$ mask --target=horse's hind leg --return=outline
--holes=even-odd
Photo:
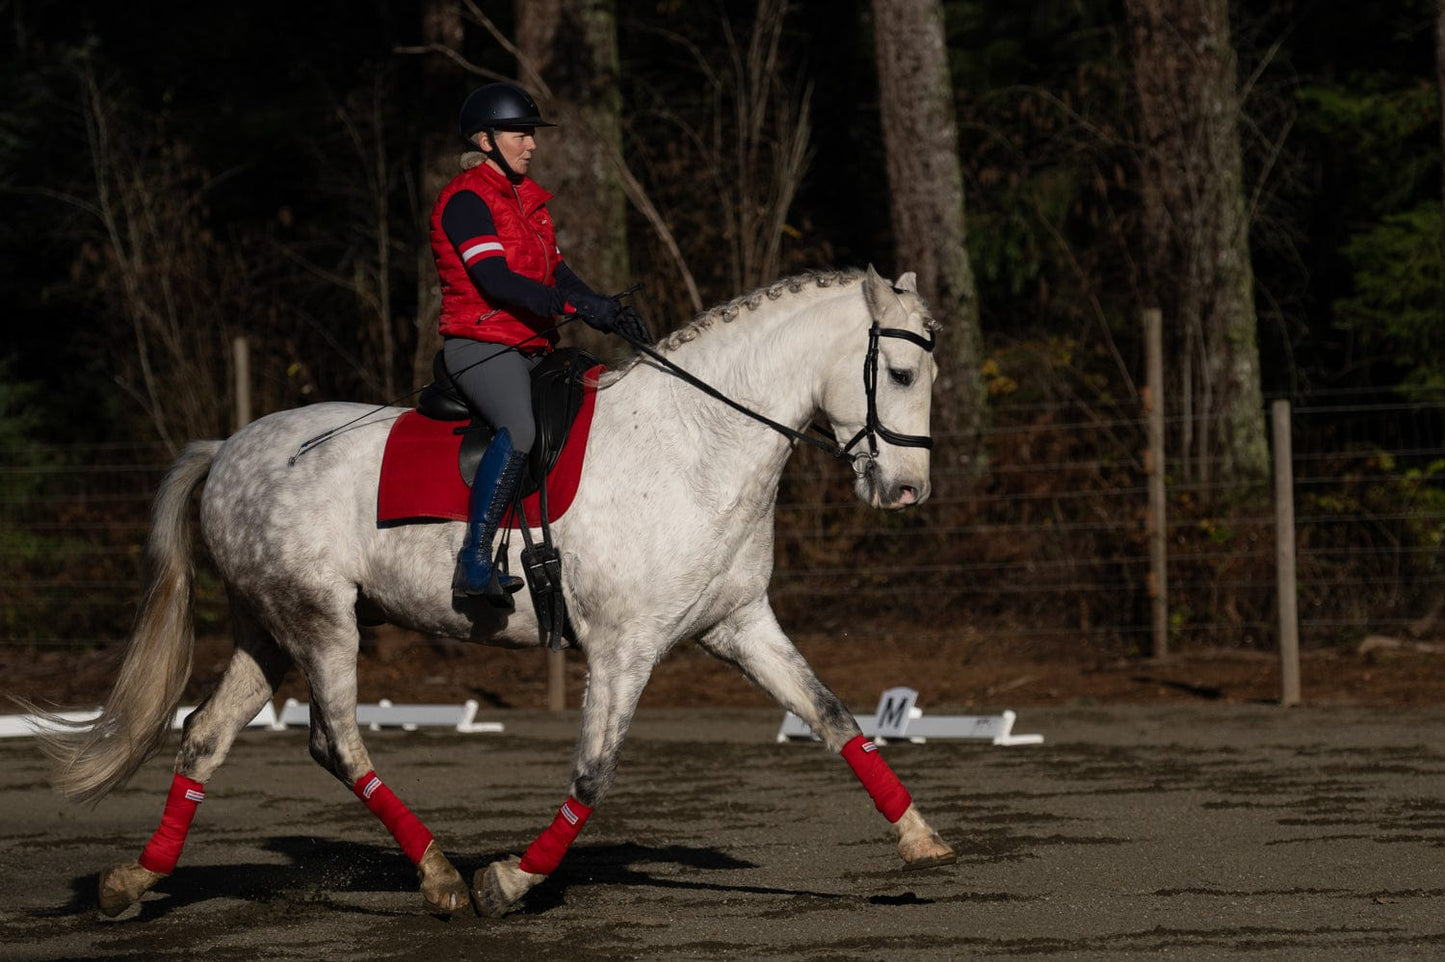
[[[377,776],[356,724],[356,657],[359,640],[353,618],[316,626],[307,655],[302,662],[310,687],[311,709],[310,750],[314,759],[350,788],[374,815],[379,818],[417,868],[420,890],[430,909],[450,914],[469,902],[468,887],[423,823]]]
[[[249,617],[241,605],[232,604],[237,648],[217,688],[187,719],[161,824],[136,862],[118,865],[100,873],[99,900],[102,913],[115,917],[176,867],[194,812],[204,797],[204,785],[222,764],[238,734],[274,694],[292,661]]]
[[[735,665],[786,709],[800,716],[831,750],[842,755],[869,793],[879,811],[893,826],[905,868],[913,869],[953,863],[956,854],[929,825],[913,803],[909,793],[881,757],[873,743],[863,736],[852,714],[818,678],[778,624],[768,603],[761,602],[722,622],[699,641],[707,651]]]

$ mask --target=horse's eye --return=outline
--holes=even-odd
[[[892,381],[897,385],[904,387],[910,386],[914,380],[914,373],[910,370],[893,368],[889,368],[889,375]]]

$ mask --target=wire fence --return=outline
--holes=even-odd
[[[772,597],[784,626],[854,639],[883,624],[917,637],[960,635],[1026,647],[1072,646],[1107,657],[1148,653],[1151,646],[1151,578],[1147,531],[1146,423],[1136,403],[1109,407],[1063,404],[999,405],[985,443],[986,469],[959,462],[960,438],[938,434],[930,501],[904,512],[873,512],[853,498],[849,473],[822,453],[802,449],[793,456],[780,488]],[[1417,635],[1433,632],[1442,599],[1441,534],[1445,526],[1445,401],[1408,404],[1333,396],[1299,399],[1292,410],[1300,642],[1306,649],[1350,643],[1370,634]],[[171,458],[159,443],[0,448],[0,644],[45,647],[108,645],[126,637],[140,596],[140,558],[151,497]],[[1169,479],[1166,529],[1169,649],[1270,648],[1275,644],[1279,598],[1275,581],[1275,517],[1271,479],[1231,484]],[[201,557],[197,585],[198,632],[227,631],[224,589]]]
[[[1144,654],[1152,649],[1150,554],[1147,528],[1146,421],[1136,404],[1105,408],[1060,404],[1000,408],[985,444],[991,467],[978,477],[943,458],[936,462],[931,501],[895,521],[850,505],[846,491],[827,483],[828,464],[803,454],[794,459],[779,505],[778,567],[772,595],[787,625],[819,624],[838,633],[876,613],[907,620],[911,631],[950,636],[966,630],[1001,643],[1052,648],[1065,643],[1106,657]],[[1306,648],[1352,643],[1370,634],[1417,635],[1433,631],[1440,608],[1440,546],[1445,500],[1440,483],[1445,402],[1379,403],[1366,398],[1326,396],[1298,399],[1292,409],[1297,591],[1301,640]],[[1168,641],[1170,651],[1206,648],[1272,649],[1278,638],[1279,593],[1276,583],[1276,520],[1272,478],[1230,483],[1180,480],[1166,465]],[[959,439],[939,436],[940,451]],[[828,490],[827,499],[805,493]]]

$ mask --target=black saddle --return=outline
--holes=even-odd
[[[565,348],[552,351],[531,373],[532,404],[537,434],[519,490],[520,495],[533,494],[556,463],[584,399],[583,374],[602,362],[580,349]],[[437,351],[433,363],[434,381],[422,390],[417,407],[418,413],[437,420],[462,422],[453,431],[463,437],[458,462],[460,473],[467,486],[471,486],[480,460],[495,431],[491,425],[472,411],[447,370],[442,351]]]

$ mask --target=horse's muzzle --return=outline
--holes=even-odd
[[[859,475],[856,490],[858,498],[874,508],[895,510],[920,504],[927,500],[931,492],[931,486],[927,478],[918,479],[885,477],[876,461],[869,461]]]

